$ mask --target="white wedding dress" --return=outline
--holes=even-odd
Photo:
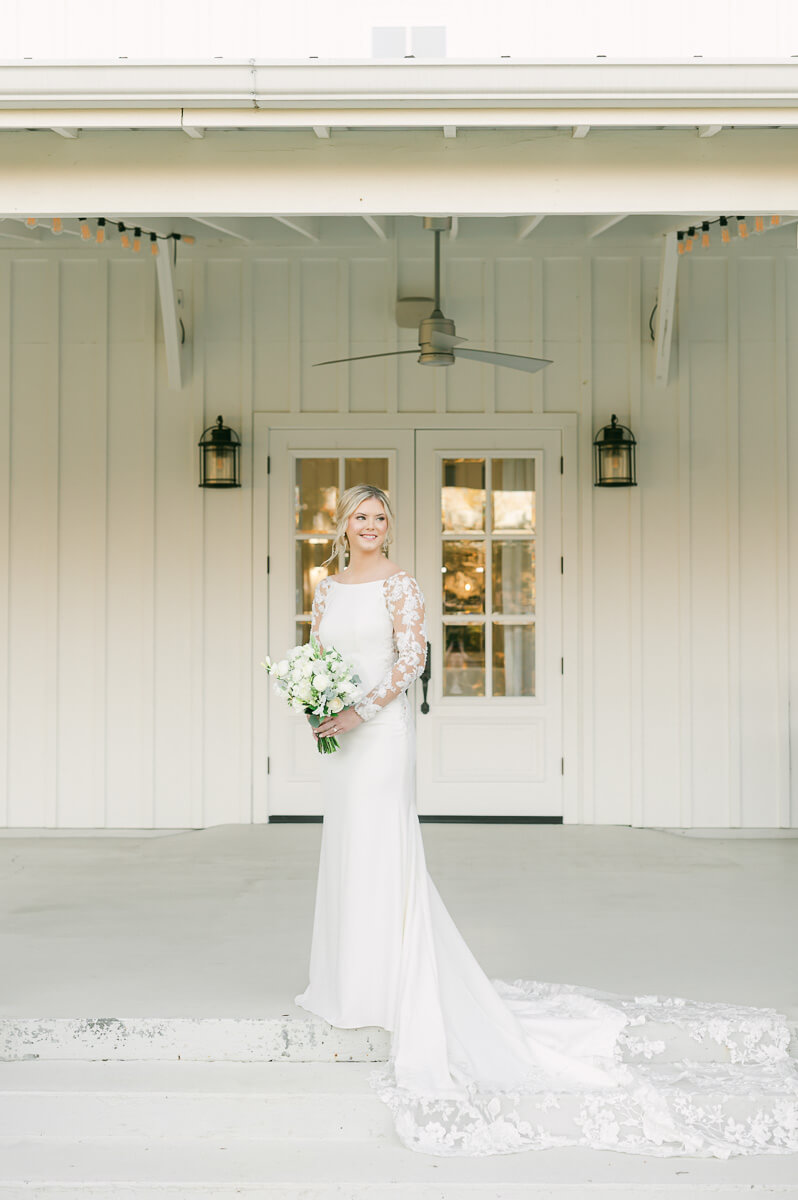
[[[393,1113],[397,1134],[407,1148],[438,1155],[480,1155],[570,1145],[657,1155],[725,1156],[798,1151],[798,1070],[788,1052],[789,1032],[783,1016],[772,1010],[653,996],[624,997],[566,984],[489,980],[468,948],[428,874],[415,802],[415,732],[406,690],[423,670],[426,648],[423,596],[414,578],[401,570],[387,579],[355,584],[322,579],[314,594],[312,627],[324,647],[335,646],[359,673],[363,690],[354,706],[365,722],[339,737],[341,750],[321,758],[324,816],[308,986],[295,1003],[338,1027],[381,1026],[392,1033],[388,1066],[371,1072],[370,1084]]]

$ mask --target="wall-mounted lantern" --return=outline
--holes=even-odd
[[[240,439],[236,432],[223,424],[223,417],[219,415],[215,426],[208,427],[204,432],[199,442],[199,461],[200,487],[219,488],[240,487],[239,467]]]
[[[619,486],[637,486],[635,453],[636,441],[631,431],[626,427],[617,423],[617,418],[614,413],[611,418],[611,424],[598,431],[593,442],[594,452],[594,486],[614,487]]]

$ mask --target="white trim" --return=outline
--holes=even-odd
[[[770,106],[779,102],[793,109],[798,108],[798,62],[788,59],[753,59],[749,61],[695,60],[470,61],[453,59],[400,61],[344,60],[155,63],[138,61],[85,63],[57,61],[15,62],[0,64],[0,106],[113,107],[193,106],[254,108],[303,106],[321,103],[360,108],[422,104],[441,109],[455,101],[467,107],[588,106],[619,107],[701,105],[707,107]]]

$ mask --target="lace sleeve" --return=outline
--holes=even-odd
[[[386,579],[384,591],[387,607],[393,622],[395,644],[398,655],[391,669],[378,684],[352,707],[365,722],[376,715],[378,711],[411,685],[423,672],[426,659],[427,638],[425,620],[425,609],[423,595],[415,579],[405,572],[399,572]]]
[[[311,623],[310,634],[316,638],[317,642],[320,640],[318,635],[320,623],[326,607],[326,602],[329,586],[328,577],[323,577],[315,587],[311,610]]]

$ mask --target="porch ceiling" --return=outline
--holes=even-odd
[[[162,214],[120,211],[102,214],[112,222],[193,236],[198,246],[234,248],[303,248],[312,253],[313,247],[352,247],[361,252],[397,241],[417,238],[424,248],[429,239],[422,229],[420,216],[400,215],[299,216],[273,215],[233,217],[223,214],[191,216],[184,213]],[[499,214],[477,218],[454,215],[450,242],[475,246],[498,242],[516,248],[557,241],[584,250],[604,244],[650,243],[658,249],[665,233],[718,218],[718,212],[686,213],[678,214],[571,214]],[[53,233],[51,217],[41,217],[35,228],[27,228],[25,216],[0,218],[0,248],[65,249],[82,245],[78,218],[63,218],[61,234]],[[780,227],[766,230],[767,245],[794,249],[796,240],[794,226],[798,217],[782,213]],[[107,228],[108,247],[118,244],[118,232],[111,223]],[[753,247],[759,240],[753,237],[748,240]]]

